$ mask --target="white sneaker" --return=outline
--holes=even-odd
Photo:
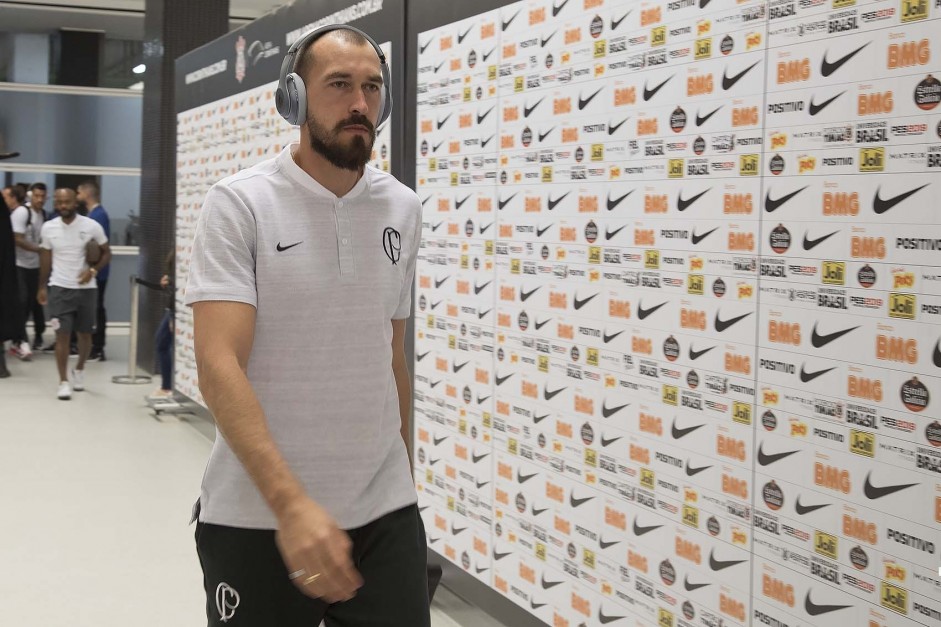
[[[72,385],[75,391],[82,391],[85,389],[84,384],[84,370],[72,369],[71,372],[71,379]]]
[[[61,381],[59,386],[57,396],[58,400],[70,400],[72,395],[72,388],[69,382],[65,381]]]
[[[172,390],[165,390],[161,388],[158,388],[146,397],[148,401],[149,400],[168,400],[173,398],[173,394]]]
[[[20,343],[19,349],[19,353],[18,357],[24,361],[31,361],[32,354],[32,350],[27,340]]]

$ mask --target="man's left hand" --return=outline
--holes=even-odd
[[[95,275],[90,269],[86,269],[80,274],[79,279],[79,283],[83,285],[89,283]]]

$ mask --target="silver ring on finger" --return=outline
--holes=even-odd
[[[307,574],[306,570],[300,569],[290,573],[288,576],[290,580],[294,580],[302,577]]]

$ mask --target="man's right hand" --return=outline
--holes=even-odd
[[[354,597],[357,589],[363,585],[363,579],[354,566],[351,558],[352,542],[347,533],[339,529],[330,515],[311,499],[304,497],[288,508],[286,513],[280,517],[278,530],[275,537],[277,546],[290,573],[302,570],[306,573],[292,581],[305,595],[332,603],[348,600]],[[306,586],[304,582],[308,577],[319,574],[318,578]]]
[[[48,301],[47,292],[46,287],[40,287],[37,292],[37,302],[41,305],[46,306]]]

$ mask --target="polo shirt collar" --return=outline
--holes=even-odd
[[[291,179],[318,195],[333,200],[339,199],[334,193],[327,189],[296,164],[292,156],[292,150],[300,143],[292,142],[285,147],[278,157],[279,164],[282,169]],[[353,199],[359,196],[368,189],[369,166],[366,166],[363,174],[351,190],[341,198],[345,199]]]

